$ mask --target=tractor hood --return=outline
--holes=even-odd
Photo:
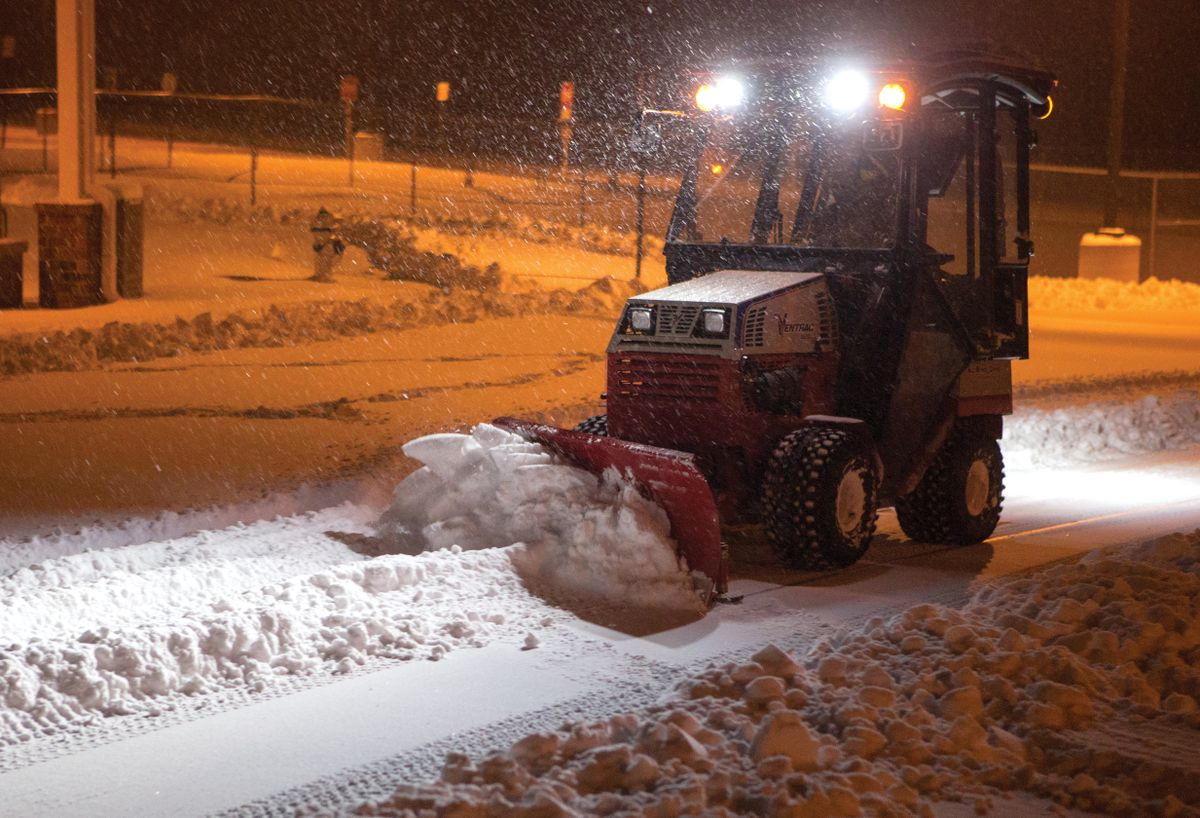
[[[801,287],[822,276],[818,273],[802,273],[778,271],[746,270],[723,270],[632,297],[629,302],[672,302],[734,306],[744,304],[792,288]]]
[[[813,353],[829,348],[836,336],[835,320],[826,280],[822,273],[751,270],[722,270],[630,298],[609,347],[609,353],[630,351],[702,354],[735,358],[745,355],[773,353]]]

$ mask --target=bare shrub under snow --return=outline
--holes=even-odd
[[[983,813],[1003,791],[1027,791],[1061,805],[1119,815],[1200,816],[1200,785],[1194,756],[1148,753],[1142,745],[1096,740],[1113,723],[1166,725],[1195,738],[1200,726],[1200,536],[1200,530],[1121,550],[1094,552],[1075,562],[986,586],[961,611],[930,604],[844,630],[799,657],[769,646],[744,663],[720,665],[680,683],[678,697],[647,712],[620,715],[603,722],[564,725],[558,732],[530,735],[507,750],[476,760],[451,754],[438,784],[402,787],[385,802],[361,805],[354,814],[395,816],[740,815],[788,816],[929,815],[936,800],[967,800]]]

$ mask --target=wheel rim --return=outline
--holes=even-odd
[[[835,508],[838,527],[843,535],[849,537],[855,534],[860,527],[864,516],[866,500],[866,471],[860,468],[848,468],[843,474],[838,486],[837,497]]]
[[[967,474],[964,493],[964,497],[967,511],[970,516],[977,517],[982,514],[988,506],[991,486],[990,472],[987,462],[982,459],[977,459],[972,462]]]

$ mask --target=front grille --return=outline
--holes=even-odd
[[[657,319],[656,336],[684,336],[689,337],[693,335],[696,323],[700,310],[700,306],[694,305],[664,303],[657,305]]]
[[[767,311],[766,306],[760,306],[749,310],[746,315],[743,337],[743,347],[762,347],[765,342],[765,322]]]
[[[610,364],[614,382],[610,389],[623,398],[651,398],[685,401],[716,402],[719,396],[719,362],[688,360],[665,360],[659,357],[641,356],[628,356],[613,360]]]

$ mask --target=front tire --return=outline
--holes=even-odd
[[[1003,502],[1003,458],[999,445],[992,437],[959,425],[952,433],[915,489],[896,503],[897,518],[904,533],[912,539],[926,543],[964,545],[979,543],[991,536],[998,524]]]
[[[828,427],[810,427],[797,430],[783,437],[769,459],[763,483],[763,514],[766,536],[783,562],[792,568],[837,568],[853,564],[866,552],[876,526],[879,482],[872,454],[856,435],[843,429]]]
[[[599,436],[608,437],[608,423],[606,414],[589,417],[575,426],[574,431],[584,432]]]

